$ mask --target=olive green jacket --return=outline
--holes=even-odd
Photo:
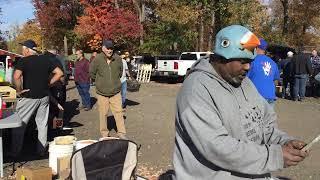
[[[121,84],[120,79],[122,72],[123,66],[121,57],[116,54],[112,55],[112,60],[110,64],[107,63],[105,53],[101,53],[96,56],[96,58],[91,62],[90,67],[90,73],[91,79],[95,80],[95,82],[96,90],[97,94],[104,96],[109,97],[113,96],[120,92],[121,88]]]

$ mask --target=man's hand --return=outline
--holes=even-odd
[[[297,140],[290,140],[292,141],[288,141],[285,145],[286,145],[294,149],[300,150],[307,144],[305,142]]]
[[[31,90],[29,89],[23,89],[25,90],[18,91],[16,92],[18,97],[22,97],[22,96],[25,92],[29,92]]]
[[[309,152],[305,152],[301,150],[304,147],[305,143],[301,141],[296,140],[292,140],[283,145],[282,148],[284,163],[284,167],[288,167],[297,165],[298,163],[302,161],[308,156]]]

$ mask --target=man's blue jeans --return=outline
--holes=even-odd
[[[127,81],[124,81],[121,85],[121,91],[122,103],[122,107],[125,108],[126,106],[126,100],[127,86]]]
[[[298,100],[298,96],[300,100],[301,99],[305,98],[306,86],[306,84],[308,76],[307,74],[303,74],[299,75],[295,75],[294,78],[294,94],[293,98],[294,100]]]
[[[83,106],[87,108],[91,108],[91,102],[89,90],[90,88],[90,83],[77,83],[76,81],[76,86],[79,94],[82,100],[82,102]]]

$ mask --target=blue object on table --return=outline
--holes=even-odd
[[[2,179],[3,175],[3,147],[2,134],[2,130],[5,129],[12,128],[16,128],[22,126],[22,122],[21,119],[17,113],[15,113],[3,119],[0,119],[0,176]]]

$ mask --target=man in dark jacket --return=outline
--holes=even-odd
[[[50,94],[57,102],[59,104],[63,107],[65,106],[66,98],[66,80],[67,82],[66,76],[62,76],[59,81],[55,82],[51,87],[50,85]],[[48,58],[48,59],[52,61],[53,64],[57,64],[55,65],[60,68],[63,72],[65,75],[65,65],[64,60],[60,57],[58,55],[57,51],[54,49],[50,49],[44,53]],[[55,102],[50,101],[49,123],[50,122],[51,124],[51,121],[54,117],[63,118],[58,116],[61,115],[63,116],[63,113],[59,113],[62,111],[55,105]],[[53,74],[51,74],[49,78],[50,79],[52,78]],[[65,124],[63,125],[66,125],[66,121]]]
[[[293,56],[291,66],[291,71],[294,78],[293,99],[295,101],[300,100],[298,101],[303,101],[303,100],[305,97],[306,87],[306,83],[310,74],[312,74],[312,67],[310,59],[310,57],[302,53],[301,49],[298,55]]]
[[[118,137],[122,139],[126,139],[126,131],[124,123],[121,96],[120,92],[121,90],[121,85],[120,78],[122,75],[122,70],[123,66],[121,57],[112,51],[114,50],[112,41],[108,40],[104,40],[102,48],[103,53],[97,55],[94,61],[90,65],[90,75],[93,80],[95,80],[97,97],[98,106],[99,110],[100,128],[100,132],[102,137],[109,137],[109,131],[107,127],[106,117],[108,113],[109,107],[110,107],[115,119],[118,132]]]
[[[282,85],[282,98],[286,98],[287,97],[286,90],[289,84],[290,84],[290,97],[293,97],[293,81],[291,75],[291,61],[294,53],[292,51],[288,51],[290,52],[287,52],[287,58],[280,61],[280,67],[282,71],[283,74],[282,75],[283,80]]]

